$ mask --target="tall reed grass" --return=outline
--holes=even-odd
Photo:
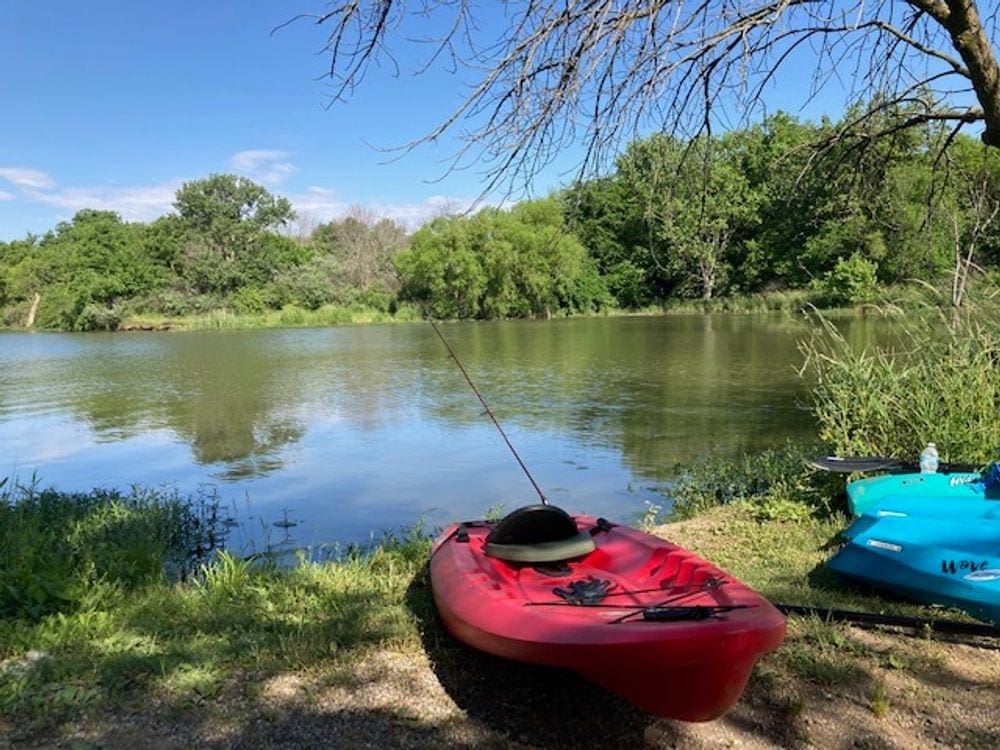
[[[852,343],[829,321],[820,317],[818,331],[800,346],[805,356],[804,370],[816,378],[812,397],[820,438],[840,454],[883,455],[916,459],[926,442],[935,442],[944,461],[982,463],[995,459],[995,449],[1000,443],[1000,311],[991,304],[958,317],[949,311],[927,310],[923,314],[897,317],[893,331],[885,342],[864,346]]]

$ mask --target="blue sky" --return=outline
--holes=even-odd
[[[174,191],[182,182],[222,171],[244,174],[293,199],[300,212],[326,220],[353,205],[364,205],[408,221],[438,209],[442,203],[467,203],[479,194],[479,175],[469,172],[431,184],[443,174],[450,143],[426,148],[413,157],[383,164],[389,157],[367,145],[392,146],[420,134],[460,93],[460,81],[443,76],[409,79],[380,75],[348,103],[329,109],[329,86],[320,80],[327,59],[317,53],[324,40],[323,30],[303,21],[270,36],[270,31],[300,10],[323,8],[319,0],[126,2],[122,0],[64,1],[7,0],[0,11],[0,99],[4,104],[0,127],[0,240],[46,230],[83,207],[111,208],[129,219],[148,219],[169,209]]]
[[[328,59],[320,53],[326,32],[304,20],[271,35],[271,30],[298,12],[323,10],[324,0],[173,0],[165,3],[134,0],[5,0],[0,15],[0,90],[0,241],[47,230],[83,207],[112,209],[128,220],[147,220],[170,210],[173,194],[182,182],[222,171],[245,175],[290,198],[306,222],[340,217],[352,205],[362,206],[411,224],[446,208],[465,207],[482,191],[482,173],[474,168],[442,177],[457,142],[446,138],[395,161],[366,144],[393,146],[422,135],[460,100],[464,80],[441,69],[419,78],[406,75],[418,62],[402,56],[403,76],[377,71],[349,102],[329,108],[329,87],[321,79]],[[535,180],[532,193],[542,196],[569,178],[579,155],[570,152]],[[805,114],[814,116],[828,104],[816,100]],[[788,105],[780,88],[774,93],[775,107]],[[484,3],[492,14],[498,6]]]

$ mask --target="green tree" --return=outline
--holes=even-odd
[[[246,283],[255,265],[254,254],[260,251],[262,238],[269,231],[285,225],[295,216],[290,203],[286,198],[273,196],[263,187],[245,178],[226,174],[216,174],[204,179],[185,183],[177,192],[174,205],[186,238],[181,273],[199,292],[228,292]]]
[[[481,318],[547,316],[560,312],[593,309],[607,303],[607,291],[585,249],[566,228],[561,203],[554,199],[521,203],[509,211],[485,209],[472,217],[439,218],[416,232],[409,247],[396,258],[402,284],[401,297],[421,303],[434,317]]]
[[[439,217],[423,227],[414,234],[409,248],[401,252],[395,260],[402,284],[401,297],[421,304],[429,315],[438,318],[480,318],[481,298],[486,286],[486,276],[475,250],[476,245],[470,220],[463,217],[451,218]]]
[[[741,167],[739,150],[741,139],[738,133],[718,138],[701,137],[687,144],[666,136],[658,135],[631,144],[619,162],[619,170],[625,180],[643,197],[648,221],[664,243],[666,256],[658,260],[692,280],[702,300],[710,300],[732,271],[731,254],[739,237],[756,221],[760,195],[753,190]]]
[[[117,317],[111,310],[122,300],[147,292],[163,282],[162,272],[145,252],[141,243],[142,225],[123,223],[116,213],[105,211],[81,210],[70,221],[61,223],[26,252],[7,272],[8,294],[25,305],[39,294],[38,325],[48,328],[83,329],[117,327]]]
[[[628,308],[642,307],[668,296],[676,284],[673,272],[657,261],[666,253],[662,239],[653,228],[641,193],[618,172],[610,176],[578,184],[564,194],[563,199],[567,207],[570,227],[595,260],[597,269],[604,278],[609,292],[620,306]]]
[[[282,226],[294,218],[294,212],[287,198],[273,196],[266,189],[246,178],[228,174],[213,174],[207,178],[184,183],[176,194],[174,206],[185,226],[211,245],[219,254],[231,260],[251,250],[256,239],[262,232]]]

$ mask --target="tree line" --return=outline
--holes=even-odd
[[[804,290],[820,305],[854,304],[870,299],[880,286],[908,282],[951,283],[953,303],[960,303],[969,273],[995,274],[1000,260],[1000,154],[965,136],[931,124],[878,139],[864,149],[835,137],[843,123],[811,123],[780,113],[755,126],[686,140],[659,134],[630,143],[606,175],[506,209],[490,207],[471,215],[439,216],[411,234],[396,222],[359,212],[296,237],[289,231],[295,215],[290,202],[243,177],[218,175],[185,183],[177,192],[172,213],[148,223],[123,222],[113,211],[84,210],[42,235],[0,244],[0,308],[4,325],[69,330],[115,329],[134,315],[175,317],[220,310],[252,315],[291,306],[314,310],[327,305],[372,308],[391,313],[405,303],[440,318],[544,317],[614,308],[643,308],[681,299],[703,300],[781,290]]]

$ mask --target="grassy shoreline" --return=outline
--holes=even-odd
[[[380,732],[418,732],[411,739],[416,746],[434,747],[460,725],[477,736],[489,722],[477,712],[497,711],[498,671],[511,674],[528,704],[547,714],[552,693],[565,694],[567,702],[597,702],[603,711],[624,712],[621,726],[605,727],[607,746],[629,746],[636,723],[647,731],[685,732],[710,747],[727,728],[726,720],[686,729],[638,713],[570,675],[494,661],[463,648],[443,633],[436,618],[426,578],[427,536],[415,533],[337,562],[303,563],[286,570],[221,555],[183,583],[156,576],[129,585],[109,575],[91,576],[75,602],[39,616],[7,613],[0,621],[0,741],[29,747],[76,738],[111,747],[136,743],[135,726],[156,736],[180,737],[177,746],[208,744],[231,732],[250,737],[258,723],[291,715],[286,693],[292,694],[296,720],[327,722],[329,701],[339,716],[370,690],[389,715],[379,714]],[[762,727],[750,732],[744,744],[800,745],[824,740],[823,718],[833,703],[848,702],[867,738],[878,731],[905,733],[908,721],[924,712],[945,716],[975,691],[1000,688],[1000,652],[982,651],[992,670],[951,686],[926,687],[930,676],[977,646],[940,639],[868,631],[809,618],[791,618],[787,644],[761,661],[744,701],[734,710],[756,716]],[[774,601],[895,613],[929,615],[929,608],[880,599],[842,586],[822,568],[847,520],[837,513],[764,521],[749,501],[737,501],[654,531],[712,560]],[[960,722],[936,724],[935,731],[966,747],[996,746],[995,712],[983,711],[978,719],[963,710]],[[481,743],[489,747],[564,746],[528,722],[513,736],[493,726]],[[425,694],[406,687],[415,680],[426,686]]]
[[[134,314],[125,316],[114,330],[118,332],[151,331],[163,332],[172,331],[240,330],[357,325],[372,325],[419,322],[425,319],[416,307],[404,305],[393,312],[364,307],[346,307],[327,305],[315,310],[310,310],[293,306],[259,313],[239,313],[223,308],[203,313],[180,316],[170,316],[154,314]],[[603,318],[714,314],[737,315],[776,314],[800,314],[811,305],[807,294],[775,293],[732,298],[723,298],[706,302],[691,300],[679,300],[638,309],[607,308],[597,312],[577,313],[556,316],[560,318]],[[841,315],[865,314],[869,306],[824,309],[824,314]],[[0,326],[0,330],[25,332],[58,329],[41,329],[12,326]]]
[[[814,290],[806,288],[719,297],[709,300],[674,298],[638,309],[607,307],[595,312],[559,313],[558,318],[633,317],[707,314],[743,315],[772,314],[794,315],[820,310],[824,316],[843,316],[873,314],[889,315],[949,308],[944,293],[925,285],[912,284],[881,287],[869,297],[854,304],[832,303]],[[225,306],[203,312],[175,316],[153,313],[124,313],[116,323],[116,331],[173,331],[240,330],[269,328],[318,327],[418,322],[425,319],[418,304],[400,303],[387,310],[363,305],[325,305],[313,310],[291,305],[281,309],[270,309],[255,313],[241,313]],[[998,291],[995,284],[985,282],[970,288],[969,307],[974,307],[977,301],[994,306]],[[0,331],[60,330],[62,329],[30,329],[22,326],[0,325]]]

